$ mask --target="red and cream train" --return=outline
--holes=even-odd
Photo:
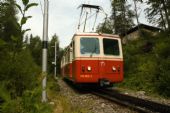
[[[65,51],[61,61],[61,73],[63,77],[68,79],[78,84],[85,83],[89,84],[90,83],[100,84],[102,86],[106,85],[110,85],[114,83],[121,82],[123,79],[123,56],[122,49],[121,40],[118,35],[103,34],[97,33],[77,33],[73,36],[72,41]]]

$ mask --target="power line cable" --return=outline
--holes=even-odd
[[[42,13],[42,17],[44,15],[43,10],[43,9],[42,5],[41,0],[39,0],[41,11]]]
[[[88,20],[93,17],[96,13],[95,13],[91,15],[86,19]],[[81,24],[80,22],[80,25],[84,24],[85,22],[84,20]]]

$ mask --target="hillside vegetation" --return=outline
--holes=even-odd
[[[41,60],[41,40],[37,37],[33,39],[30,39],[30,44],[27,43],[27,38],[29,37],[24,37],[25,32],[29,31],[31,29],[23,29],[23,27],[27,21],[32,16],[27,16],[27,11],[34,6],[39,5],[35,3],[30,3],[29,0],[22,0],[23,8],[17,4],[16,4],[15,0],[2,0],[0,3],[0,113],[51,113],[52,109],[50,105],[46,103],[41,103],[41,80],[42,80],[40,64]],[[16,17],[17,12],[22,14],[21,21],[19,21],[17,15]]]
[[[123,45],[124,57],[124,73],[125,79],[121,86],[127,87],[131,89],[139,90],[143,90],[149,93],[155,93],[160,94],[164,96],[170,97],[170,46],[170,35],[167,34],[169,33],[160,33],[155,36],[152,36],[151,34],[144,32],[143,31],[141,37],[137,40],[133,41],[129,41],[127,45]]]
[[[135,20],[137,23],[137,25],[142,24],[141,21],[143,21],[138,15],[140,16],[138,6],[143,5],[147,7],[140,7],[143,9],[142,13],[145,13],[146,20],[153,26],[160,28],[163,32],[153,36],[149,33],[143,31],[139,39],[134,41],[129,41],[127,45],[123,45],[124,59],[125,63],[124,67],[125,67],[124,71],[125,79],[121,86],[127,87],[131,89],[140,90],[144,90],[151,93],[154,93],[169,97],[170,97],[170,74],[169,76],[170,70],[170,17],[169,19],[170,11],[170,0],[134,0],[131,2],[123,0],[112,0],[111,5],[112,9],[111,16],[105,21],[98,25],[97,31],[107,33],[118,34],[122,35],[127,33],[130,29],[135,27]],[[136,6],[137,7],[133,7],[133,5]],[[145,24],[147,23],[142,23]]]

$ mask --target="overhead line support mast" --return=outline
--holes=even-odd
[[[44,0],[44,6],[43,21],[43,35],[42,50],[42,78],[43,76],[42,85],[42,102],[47,102],[46,86],[47,82],[47,57],[48,41],[48,12],[49,2],[48,0]]]

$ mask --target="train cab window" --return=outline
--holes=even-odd
[[[119,56],[120,54],[119,48],[119,44],[118,40],[114,39],[108,39],[104,38],[103,40],[103,44],[104,54],[107,55],[112,55]]]
[[[95,54],[99,54],[100,53],[99,44],[99,39],[97,38],[92,38],[88,37],[90,38],[84,37],[83,36],[80,40],[80,51],[82,55],[91,54],[89,55]]]

